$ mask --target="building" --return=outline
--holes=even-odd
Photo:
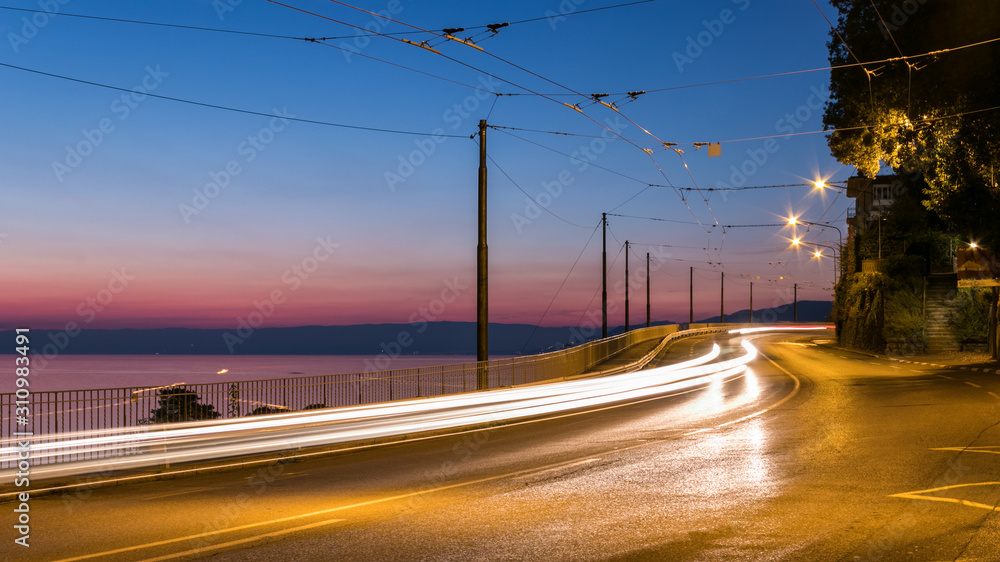
[[[847,186],[847,196],[855,199],[854,209],[849,209],[846,222],[848,226],[848,238],[853,237],[854,233],[865,231],[883,213],[895,202],[896,198],[904,193],[905,188],[903,182],[895,175],[885,175],[872,178],[855,176],[848,179]]]

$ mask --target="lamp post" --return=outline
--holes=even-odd
[[[803,220],[796,217],[790,217],[788,220],[788,224],[794,226],[800,224],[808,225],[823,228],[831,228],[837,230],[838,234],[838,248],[843,248],[843,241],[842,232],[840,228],[827,223],[819,223]],[[819,180],[816,184],[817,188],[825,187],[825,183]],[[836,267],[836,261],[835,266],[839,280],[839,268]],[[836,251],[835,253],[835,260],[836,258]]]
[[[835,268],[837,263],[837,249],[831,246],[812,242],[805,242],[798,238],[794,238],[792,241],[792,245],[797,247],[802,245],[809,246],[820,247],[829,249],[833,252],[833,256],[835,261]],[[824,257],[821,250],[813,250],[813,257],[818,258]]]

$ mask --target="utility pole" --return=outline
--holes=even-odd
[[[721,272],[720,289],[720,323],[725,324],[724,309],[724,278],[725,280],[724,272]]]
[[[651,317],[650,294],[650,255],[647,251],[646,260],[646,326],[648,329],[651,325]]]
[[[793,322],[798,324],[797,315],[797,284],[793,284]]]
[[[488,360],[488,275],[487,218],[487,203],[486,132],[487,124],[485,120],[480,120],[479,124],[480,156],[478,179],[478,234],[477,257],[477,361],[483,362]],[[477,371],[477,386],[480,391],[488,389],[488,372],[484,364]]]
[[[691,324],[693,324],[693,317],[694,319],[693,310],[693,265],[689,271],[689,276],[690,280],[689,285],[690,306],[689,311],[689,322],[688,329],[691,329]]]
[[[753,283],[751,280],[750,285],[750,318],[749,323],[753,325]]]
[[[630,322],[629,313],[630,306],[629,293],[629,241],[626,239],[625,246],[625,252],[626,256],[625,259],[625,334],[629,331]]]
[[[602,338],[607,338],[607,258],[606,241],[607,213],[602,213],[602,274]]]

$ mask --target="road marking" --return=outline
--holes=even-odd
[[[954,503],[976,508],[984,509],[990,511],[1000,511],[1000,507],[971,501],[952,498],[919,495],[959,488],[982,486],[999,486],[1000,482],[980,482],[982,483],[959,484],[930,489],[891,495],[888,497],[895,497],[907,499],[934,501]]]
[[[224,548],[261,540],[267,538],[305,530],[344,521],[344,519],[331,519],[323,521],[281,530],[222,543],[207,546],[144,560],[144,562],[153,562],[171,559],[203,553]]]
[[[955,378],[944,375],[936,375],[941,378],[951,380],[955,380],[953,379]]]
[[[976,388],[981,388],[981,386],[971,382],[965,381],[965,384],[969,385]]]
[[[159,541],[97,553],[62,559],[57,562],[68,562],[106,556],[185,541],[193,540],[209,536],[262,526],[270,524],[300,519],[322,512],[315,512],[308,514],[303,514],[265,521],[224,529]],[[344,519],[332,519],[320,522],[248,538],[203,548],[209,549],[215,547],[249,541],[286,532],[344,521]],[[190,551],[170,555],[150,560],[160,560],[196,552],[202,549],[197,549]]]
[[[1000,395],[997,395],[996,393],[989,391],[988,390],[988,394],[999,400],[1000,400]]]
[[[993,454],[1000,454],[1000,446],[970,446],[968,447],[953,447],[931,448],[928,450],[939,451],[946,451],[969,452],[977,452]],[[998,449],[996,450],[990,450],[992,449]]]
[[[872,361],[868,362],[873,365],[881,366],[880,365],[882,364],[877,362],[870,362]]]
[[[976,372],[980,369],[977,367],[970,369],[974,372]]]
[[[160,499],[168,497],[172,497],[186,494],[197,493],[213,489],[203,487],[183,491],[170,493],[156,496],[142,498],[143,501],[153,500]]]

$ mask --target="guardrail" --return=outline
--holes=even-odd
[[[175,385],[147,388],[124,388],[35,392],[31,395],[29,418],[35,444],[55,439],[57,434],[80,433],[101,429],[126,429],[147,425],[203,419],[222,419],[281,412],[341,406],[352,406],[404,399],[451,394],[476,390],[477,373],[486,370],[490,389],[578,376],[636,344],[673,335],[680,336],[677,324],[636,330],[617,336],[558,351],[525,357],[372,372],[218,383]],[[14,427],[17,397],[12,393],[0,394],[0,435],[4,436],[2,443],[7,446]]]

